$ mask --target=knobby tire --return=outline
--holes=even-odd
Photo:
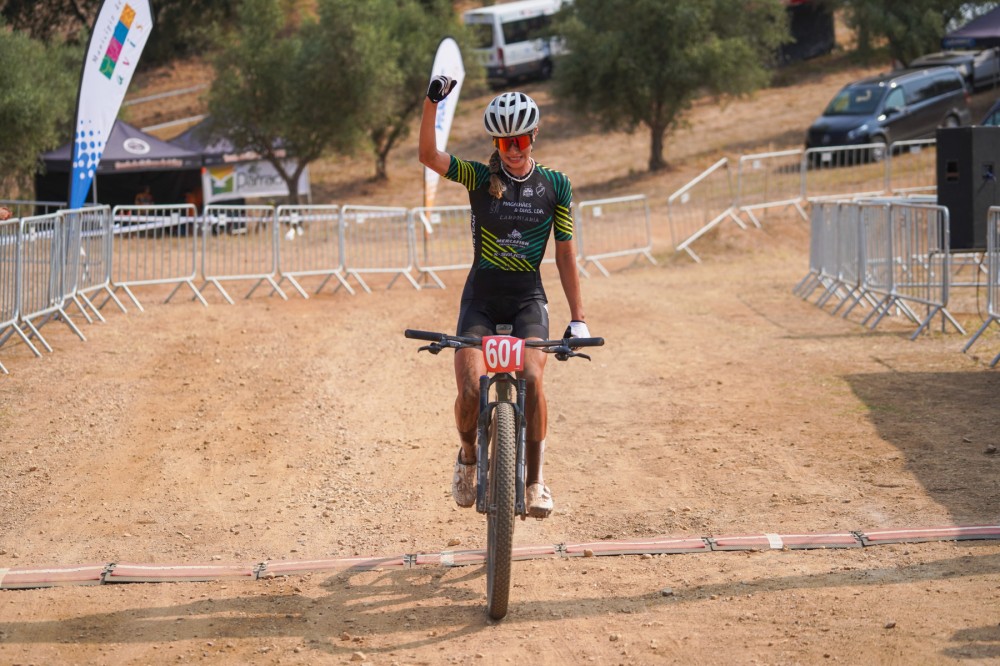
[[[515,410],[513,404],[501,402],[496,407],[494,415],[495,425],[488,477],[487,515],[488,527],[487,568],[487,604],[489,617],[498,621],[507,615],[511,577],[511,565],[515,512],[516,434]]]

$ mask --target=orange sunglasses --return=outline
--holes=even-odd
[[[494,145],[503,152],[509,151],[515,145],[522,152],[528,149],[533,144],[533,137],[530,133],[513,137],[500,137],[494,138]]]

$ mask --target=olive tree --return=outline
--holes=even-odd
[[[390,151],[408,136],[413,120],[421,109],[425,91],[436,50],[441,38],[451,35],[462,41],[462,33],[451,0],[370,0],[361,4],[361,15],[358,20],[374,27],[379,35],[380,65],[377,78],[372,83],[380,102],[369,117],[366,126],[375,156],[375,178],[381,180],[388,179],[387,160]]]
[[[7,30],[0,19],[0,102],[0,189],[12,197],[14,190],[27,190],[37,167],[39,154],[57,146],[69,137],[82,57],[78,50],[54,42],[46,45],[22,32]]]
[[[787,17],[782,0],[578,0],[561,12],[557,29],[564,35],[569,52],[556,66],[556,94],[585,114],[599,120],[607,128],[633,131],[643,125],[650,132],[649,170],[658,170],[668,165],[663,156],[666,134],[677,126],[694,99],[703,94],[744,95],[768,83],[770,72],[767,65],[774,60],[778,45],[788,40]]]
[[[155,26],[144,49],[141,67],[166,64],[173,58],[201,53],[209,45],[212,25],[232,21],[239,0],[150,0]],[[103,1],[101,0],[0,0],[0,14],[13,29],[27,33],[33,38],[48,41],[58,38],[76,42],[85,42]]]
[[[908,0],[904,2],[894,2],[886,0],[841,0],[846,12],[847,22],[858,34],[858,49],[864,55],[869,55],[874,42],[884,41],[890,56],[896,61],[904,64],[921,55],[940,50],[940,40],[953,23],[961,23],[974,16],[996,7],[996,2],[960,0]]]
[[[217,129],[241,149],[252,149],[273,165],[287,185],[292,203],[298,201],[297,181],[307,165],[330,151],[349,152],[357,146],[363,134],[364,122],[375,102],[370,83],[375,77],[378,60],[376,31],[366,26],[353,25],[344,19],[351,15],[358,0],[318,0],[318,17],[305,17],[299,26],[289,24],[278,0],[243,0],[234,31],[221,40],[219,54],[214,58],[215,77],[207,101]],[[294,158],[294,168],[287,168],[284,155]]]

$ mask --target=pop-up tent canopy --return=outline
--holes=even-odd
[[[216,127],[211,116],[170,141],[175,146],[199,154],[205,167],[202,172],[204,203],[241,200],[251,198],[285,197],[288,193],[287,185],[272,164],[261,158],[258,153],[251,151],[240,151]],[[298,182],[299,195],[310,196],[309,168],[305,168]],[[276,146],[278,157],[284,157],[284,151],[279,142]],[[294,159],[288,159],[288,169],[294,168]]]
[[[148,186],[156,204],[232,202],[237,203],[249,198],[274,198],[288,196],[287,186],[271,164],[255,153],[237,151],[230,141],[213,133],[210,118],[170,141],[162,141],[120,120],[116,121],[98,167],[94,183],[86,201],[112,205],[134,205],[137,195]],[[44,171],[36,176],[36,199],[47,201],[67,200],[72,156],[72,143],[41,155]],[[298,184],[299,193],[308,197],[310,193],[308,169],[304,169]]]
[[[96,199],[99,203],[113,205],[134,205],[136,195],[148,186],[155,202],[162,204],[184,202],[186,193],[201,189],[201,173],[202,159],[200,154],[158,139],[118,119],[114,124],[96,172],[96,177],[87,201]],[[73,148],[71,143],[40,156],[45,170],[36,176],[36,196],[39,200],[54,201],[67,200]]]
[[[960,28],[946,34],[941,40],[942,50],[966,49],[971,50],[981,50],[1000,46],[1000,8],[997,8],[971,21]]]
[[[202,163],[207,166],[219,164],[261,160],[261,156],[253,151],[238,151],[231,141],[222,134],[211,116],[207,116],[200,122],[169,141],[171,145],[199,154],[202,159]],[[281,155],[280,146],[275,147],[280,149],[277,154]]]

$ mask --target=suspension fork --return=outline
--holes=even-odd
[[[527,514],[525,493],[526,489],[526,422],[525,411],[526,389],[526,382],[525,378],[518,378],[517,383],[516,410],[517,431],[516,454],[517,458],[516,469],[515,514],[524,518]]]
[[[515,379],[508,372],[492,377],[486,375],[480,376],[479,417],[477,427],[477,491],[476,508],[478,513],[486,513],[488,508],[486,500],[489,459],[489,439],[494,410],[499,402],[509,402],[514,405],[517,437],[516,445],[515,496],[515,513],[522,516],[526,516],[525,493],[526,465],[526,422],[525,413],[526,379]],[[493,384],[497,384],[498,400],[491,403],[489,399],[489,389]],[[510,395],[511,387],[516,390],[515,396]]]
[[[486,498],[486,485],[488,465],[489,439],[489,427],[491,420],[491,410],[489,402],[490,377],[484,374],[480,379],[479,406],[479,416],[477,426],[477,487],[476,510],[480,513],[487,513]]]

